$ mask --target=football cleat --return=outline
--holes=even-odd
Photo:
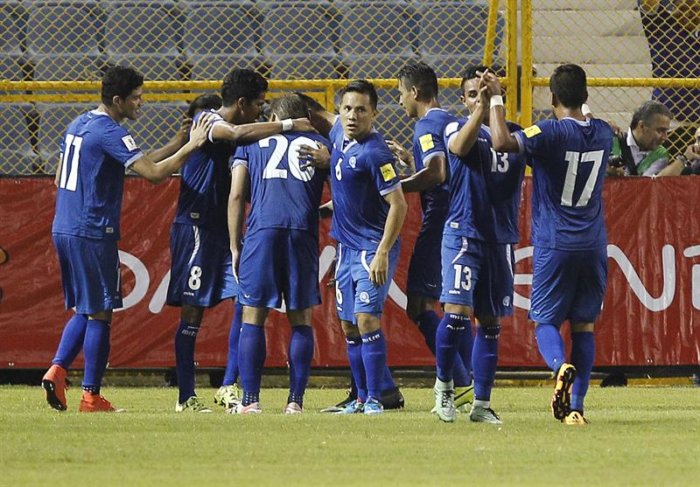
[[[51,407],[59,411],[65,411],[67,408],[67,403],[65,391],[68,387],[66,382],[67,370],[60,366],[55,364],[53,364],[46,372],[42,379],[41,385],[45,392],[46,400]]]
[[[94,394],[84,391],[81,400],[79,408],[79,412],[86,412],[90,413],[99,412],[115,412],[119,413],[125,411],[125,409],[117,409],[104,397],[98,394]]]
[[[583,416],[581,412],[572,410],[562,419],[562,423],[567,425],[578,426],[586,426],[590,422]]]
[[[237,385],[233,384],[234,385],[225,385],[220,387],[217,391],[214,396],[214,400],[215,404],[220,405],[227,409],[235,407],[240,403],[240,391]]]
[[[473,406],[470,413],[470,420],[473,422],[487,423],[494,424],[502,424],[502,422],[497,414],[491,408],[487,408],[479,406]]]
[[[384,408],[381,402],[371,397],[370,396],[364,404],[363,411],[364,415],[376,415],[384,413]]]
[[[399,409],[404,408],[404,403],[405,403],[403,395],[398,387],[394,387],[394,388],[383,391],[382,392],[379,398],[379,401],[383,407],[384,410]]]
[[[347,397],[343,400],[333,406],[327,407],[321,410],[320,412],[325,413],[339,413],[349,404],[356,400],[357,398],[356,394],[351,390],[350,390]]]
[[[446,383],[437,379],[434,389],[435,403],[435,411],[441,421],[448,422],[454,422],[456,418],[456,411],[454,403],[454,395],[453,380]]]
[[[334,414],[342,415],[349,414],[362,413],[364,409],[364,403],[358,399],[355,399],[339,411]]]
[[[554,417],[559,420],[563,420],[569,411],[571,402],[571,390],[576,374],[576,370],[574,366],[565,362],[560,367],[556,377],[556,382],[551,404],[551,409]]]
[[[246,415],[250,414],[253,415],[262,413],[262,410],[260,406],[259,402],[255,402],[244,406],[241,402],[234,408],[227,409],[226,412],[230,414],[235,414]]]
[[[473,384],[469,384],[471,385],[460,387],[455,387],[454,404],[455,408],[458,412],[469,413],[474,397],[474,389]]]
[[[187,411],[195,413],[212,413],[211,409],[205,406],[205,404],[196,396],[192,396],[183,403],[176,403],[175,410],[178,413]]]
[[[294,402],[289,402],[286,406],[283,412],[285,414],[291,415],[296,414],[300,414],[303,412],[303,408],[298,403]]]

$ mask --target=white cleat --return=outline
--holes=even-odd
[[[298,414],[302,414],[303,410],[302,406],[295,402],[291,402],[286,405],[286,406],[283,412],[284,414],[291,415]]]
[[[454,422],[456,418],[456,411],[454,403],[454,388],[453,381],[443,382],[438,379],[437,378],[434,389],[435,401],[435,411],[441,421],[448,422]]]
[[[491,408],[487,408],[479,406],[473,406],[470,413],[470,420],[473,422],[487,423],[494,424],[502,424],[502,422],[497,414]]]
[[[225,413],[234,414],[239,414],[243,415],[254,414],[259,414],[263,412],[258,401],[245,406],[240,402],[236,407],[227,409]]]

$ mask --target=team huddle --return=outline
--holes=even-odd
[[[56,182],[58,188],[53,237],[59,258],[67,307],[76,311],[66,325],[54,359],[42,382],[48,403],[56,410],[66,410],[66,371],[82,348],[86,362],[80,411],[119,411],[99,393],[109,353],[112,310],[121,307],[117,243],[125,167],[156,183],[182,168],[181,188],[171,234],[171,278],[166,303],[181,307],[181,318],[174,341],[179,395],[175,411],[212,412],[195,393],[194,348],[205,310],[227,299],[236,301],[225,377],[214,399],[233,415],[261,413],[261,376],[266,353],[264,324],[270,309],[284,305],[292,329],[288,348],[289,392],[284,414],[301,414],[314,351],[312,308],[320,303],[318,250],[319,208],[332,211],[331,235],[337,242],[335,278],[336,309],[345,337],[355,394],[333,410],[338,414],[381,414],[396,387],[386,363],[387,347],[380,319],[399,257],[399,235],[408,208],[403,192],[420,192],[423,221],[409,266],[407,311],[436,359],[435,412],[441,421],[455,422],[458,410],[467,414],[471,422],[502,423],[490,403],[496,373],[501,319],[512,314],[514,246],[520,239],[517,219],[526,164],[533,169],[533,284],[530,314],[541,355],[557,376],[551,413],[565,424],[585,425],[584,404],[594,357],[594,322],[602,306],[606,283],[607,240],[602,207],[602,186],[613,137],[610,126],[581,112],[587,98],[585,71],[573,64],[557,67],[550,81],[555,117],[525,129],[506,121],[501,87],[495,74],[482,65],[468,68],[462,83],[462,98],[471,116],[461,120],[440,107],[436,73],[424,63],[408,63],[397,74],[401,105],[416,122],[411,153],[373,129],[378,101],[375,86],[364,80],[351,81],[340,91],[337,116],[301,94],[290,94],[271,101],[269,122],[257,122],[266,99],[267,81],[252,70],[234,69],[224,78],[220,103],[202,104],[167,146],[144,155],[120,122],[138,117],[144,78],[131,68],[113,67],[103,77],[101,106],[77,118],[66,130]],[[566,319],[571,323],[572,351],[568,360],[559,328]],[[397,160],[416,169],[411,176],[400,180],[396,170]],[[330,185],[331,201],[320,206],[325,183]]]

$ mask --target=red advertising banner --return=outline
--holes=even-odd
[[[686,365],[700,364],[700,221],[693,210],[700,197],[700,177],[611,179],[606,182],[605,199],[609,241],[609,283],[603,310],[597,324],[597,366]],[[50,361],[70,312],[64,309],[59,269],[50,236],[55,190],[49,178],[0,179],[0,246],[8,257],[0,250],[0,368],[44,368]],[[158,187],[138,178],[128,178],[125,190],[120,255],[123,266],[124,308],[114,313],[110,367],[131,368],[169,367],[174,365],[173,341],[180,310],[163,305],[169,277],[169,232],[177,198],[179,179],[173,178]],[[403,231],[401,256],[382,321],[389,345],[389,366],[430,366],[435,363],[415,325],[405,316],[407,266],[420,223],[420,205],[416,195],[409,195],[410,213]],[[522,242],[516,252],[516,274],[515,315],[502,321],[500,365],[510,367],[543,367],[527,318],[532,249],[529,244],[530,180],[525,183],[521,217]],[[316,334],[315,367],[347,366],[345,344],[335,312],[334,289],[327,287],[328,276],[323,275],[321,282],[323,303],[314,312],[313,324]],[[197,360],[200,366],[224,366],[233,304],[225,302],[206,312],[197,343]],[[265,366],[285,366],[289,326],[283,314],[273,310],[266,326],[268,356]],[[336,252],[328,235],[329,221],[322,222],[320,246],[321,274],[328,270]]]

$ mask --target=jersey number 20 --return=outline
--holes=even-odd
[[[271,139],[276,142],[273,152],[263,172],[263,179],[287,179],[288,175],[287,169],[280,168],[279,165],[286,153],[288,162],[289,170],[295,178],[305,182],[310,181],[313,176],[315,171],[313,166],[307,166],[302,169],[298,155],[298,150],[302,145],[315,146],[315,142],[307,137],[298,137],[290,142],[283,136],[279,135],[275,135],[259,141],[259,146],[263,148],[269,148]]]

